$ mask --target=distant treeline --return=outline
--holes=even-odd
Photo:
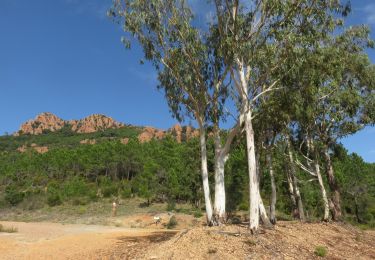
[[[143,197],[149,202],[190,203],[196,207],[203,207],[204,203],[200,169],[199,140],[193,139],[188,142],[178,143],[170,137],[160,141],[153,141],[141,144],[135,138],[131,138],[128,144],[124,145],[117,140],[107,141],[92,145],[77,145],[73,147],[63,145],[65,141],[69,143],[72,138],[83,138],[79,135],[59,139],[60,145],[46,153],[40,154],[32,150],[22,153],[14,151],[2,151],[0,158],[0,208],[15,206],[21,203],[26,205],[37,198],[42,202],[39,206],[47,205],[52,206],[64,203],[85,204],[103,197],[118,198]],[[362,158],[355,154],[350,154],[339,144],[333,152],[332,158],[342,197],[342,205],[345,218],[350,221],[375,226],[375,164],[365,163]],[[227,211],[229,215],[237,210],[248,210],[249,203],[246,146],[240,141],[233,150],[226,166],[225,185],[227,197]],[[290,198],[286,171],[289,167],[284,144],[280,141],[274,150],[273,163],[276,187],[278,191],[278,201],[276,207],[278,218],[292,219],[294,206]],[[322,216],[323,206],[317,181],[311,181],[309,175],[298,169],[296,173],[307,218],[313,220]],[[271,189],[264,151],[258,155],[260,173],[263,177],[260,185],[265,204],[269,206]],[[208,148],[208,165],[210,184],[214,184],[214,147],[213,140],[209,139]],[[57,133],[44,134],[45,139],[53,138]],[[33,138],[44,138],[41,136]]]

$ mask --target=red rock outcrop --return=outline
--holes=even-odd
[[[43,154],[44,153],[48,152],[49,150],[47,146],[36,146],[32,148],[39,153]]]
[[[129,138],[123,138],[119,140],[121,141],[120,142],[125,145],[128,144],[129,140]]]
[[[60,129],[64,126],[65,122],[54,114],[46,112],[47,113],[42,113],[37,116],[34,120],[30,120],[23,124],[20,129],[15,135],[17,136],[21,134],[27,134],[36,135],[41,134],[45,131],[56,131]]]
[[[96,140],[94,139],[83,139],[85,140],[81,140],[80,143],[81,144],[92,144],[90,145],[96,144]]]
[[[199,130],[195,129],[194,130],[191,126],[187,126],[186,129],[185,133],[186,139],[187,141],[193,138],[199,137]]]
[[[166,134],[165,135],[165,131],[152,127],[145,127],[142,133],[138,135],[138,139],[140,143],[148,142],[155,138],[155,139],[159,139],[159,140],[164,138]]]
[[[114,128],[119,128],[124,126],[124,125],[107,116],[98,114],[94,114],[80,120],[71,120],[67,121],[63,120],[55,115],[47,112],[39,114],[34,120],[30,120],[25,123],[21,126],[20,130],[13,135],[17,136],[23,134],[37,135],[41,134],[45,131],[49,131],[53,132],[59,130],[65,126],[70,127],[73,132],[82,133],[91,133],[107,129]]]
[[[180,143],[181,143],[182,139],[182,129],[181,125],[177,124],[173,126],[170,130],[171,134],[175,137],[177,142]]]
[[[124,126],[124,125],[107,116],[98,114],[93,114],[81,120],[71,120],[70,122],[72,131],[79,133],[91,133],[103,130],[110,129],[116,129]]]
[[[17,136],[23,134],[37,135],[41,134],[45,131],[49,131],[54,132],[66,127],[70,128],[73,132],[80,133],[92,133],[108,129],[115,129],[124,127],[124,124],[117,122],[113,118],[98,114],[94,114],[80,120],[64,120],[49,112],[39,114],[34,120],[30,120],[23,124],[18,132],[13,135]],[[148,142],[154,139],[160,140],[164,138],[168,135],[170,135],[176,139],[176,141],[180,143],[199,136],[199,131],[191,127],[192,126],[183,127],[179,123],[167,130],[163,130],[148,126],[140,129],[143,131],[137,136],[140,143]],[[86,139],[79,142],[82,144],[96,144],[95,140]],[[124,138],[119,141],[124,144],[128,144],[129,140],[128,138]],[[22,146],[17,149],[21,152],[27,148]],[[49,150],[44,148],[36,148],[40,151],[44,151]],[[32,147],[36,147],[36,145],[32,145]]]
[[[46,146],[38,146],[38,145],[34,143],[30,145],[30,148],[35,150],[36,152],[41,153],[45,153],[49,151],[49,148]],[[17,150],[18,152],[22,153],[26,152],[29,148],[28,149],[27,145],[23,145],[17,148]]]

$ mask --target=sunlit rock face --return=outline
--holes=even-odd
[[[73,132],[80,133],[91,133],[103,130],[110,129],[114,129],[119,128],[124,126],[123,124],[116,121],[112,118],[104,115],[96,114],[91,115],[83,119],[79,120],[63,120],[52,113],[46,112],[38,115],[35,119],[27,121],[26,123],[22,124],[19,131],[14,134],[16,136],[24,134],[35,135],[41,134],[46,131],[54,132],[61,129],[66,126],[70,128]]]

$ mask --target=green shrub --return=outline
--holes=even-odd
[[[118,183],[113,182],[110,178],[105,177],[101,177],[99,180],[99,185],[101,189],[103,196],[103,197],[108,198],[112,196],[117,196],[119,188]]]
[[[51,193],[50,191],[47,197],[47,204],[52,207],[55,206],[60,205],[62,204],[62,200],[61,197],[57,191],[52,191]]]
[[[62,203],[62,202],[61,198],[59,194],[55,193],[56,194],[52,194],[48,195],[47,200],[47,204],[52,207],[54,206],[61,205]]]
[[[249,210],[249,206],[248,203],[244,202],[240,204],[238,208],[239,210],[244,211],[248,211]]]
[[[90,192],[90,190],[87,184],[83,179],[77,178],[72,178],[64,183],[63,188],[63,195],[68,198],[80,197],[84,196],[88,196]]]
[[[326,256],[328,252],[326,247],[322,246],[317,246],[315,249],[314,253],[316,253],[314,254],[320,257],[324,257]]]
[[[113,185],[109,185],[102,188],[102,192],[104,197],[107,198],[111,197],[112,196],[117,195],[118,191],[117,187],[114,183]]]
[[[10,204],[13,206],[17,205],[18,204],[23,201],[24,197],[24,193],[23,192],[19,192],[15,187],[8,186],[5,191],[5,200]]]
[[[131,186],[129,183],[125,182],[124,184],[123,182],[122,188],[120,192],[122,194],[120,194],[122,198],[126,199],[127,198],[131,198],[132,193]]]
[[[176,207],[176,203],[175,200],[169,200],[167,206],[167,211],[174,211]]]
[[[72,204],[77,206],[78,205],[87,205],[88,203],[89,202],[87,197],[80,197],[78,198],[79,197],[75,198],[72,200]]]
[[[174,216],[172,216],[167,224],[167,228],[170,229],[172,229],[176,227],[178,223],[176,217]]]
[[[195,211],[193,215],[194,215],[195,218],[199,218],[203,216],[202,212],[200,211]]]

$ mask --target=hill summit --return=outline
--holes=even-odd
[[[124,126],[125,125],[116,121],[112,118],[104,115],[98,114],[94,114],[79,120],[64,120],[60,118],[52,113],[48,112],[44,112],[36,116],[36,118],[28,121],[21,125],[20,130],[13,135],[17,136],[25,134],[32,135],[38,135],[48,131],[54,132],[66,127],[77,133],[91,133],[108,129],[116,129]]]
[[[154,139],[160,140],[164,138],[168,135],[170,135],[176,139],[176,141],[180,143],[199,136],[199,131],[190,126],[182,126],[177,124],[167,130],[159,129],[151,126],[141,127],[137,127],[121,123],[108,116],[100,114],[94,114],[79,120],[64,120],[49,112],[45,112],[36,116],[35,119],[30,120],[22,124],[19,130],[13,134],[14,136],[31,135],[40,135],[47,132],[55,132],[66,129],[78,134],[88,134],[109,129],[117,129],[129,127],[135,129],[138,133],[137,139],[142,143],[150,141]],[[81,140],[81,144],[94,143],[96,140]],[[122,142],[127,144],[130,136],[123,136]]]

